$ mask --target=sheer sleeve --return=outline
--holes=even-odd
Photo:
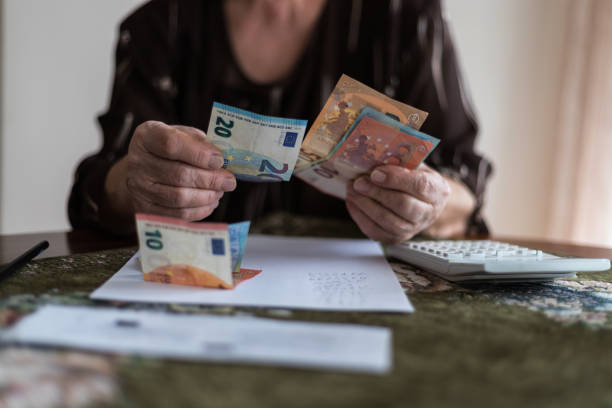
[[[176,1],[154,1],[147,4],[132,14],[120,25],[115,57],[115,66],[111,100],[107,111],[98,118],[103,137],[103,145],[99,151],[81,161],[76,170],[68,205],[69,220],[74,228],[91,228],[108,232],[108,206],[105,199],[104,187],[106,176],[111,167],[126,154],[135,127],[147,120],[158,120],[173,124],[176,118],[175,97],[177,92],[172,70],[172,42],[171,18]]]
[[[483,205],[486,182],[492,172],[492,167],[488,160],[476,153],[474,145],[478,127],[460,71],[452,40],[447,24],[442,15],[439,1],[426,0],[422,2],[414,2],[419,11],[405,7],[402,11],[402,18],[404,22],[412,20],[412,24],[402,24],[401,45],[401,53],[398,57],[399,75],[398,98],[429,112],[428,118],[423,125],[422,131],[441,139],[441,143],[427,160],[428,164],[443,174],[460,181],[470,189],[476,198],[477,206],[468,223],[468,234],[485,234],[489,232],[481,215],[481,209]]]

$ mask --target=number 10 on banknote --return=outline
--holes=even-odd
[[[214,102],[206,139],[220,149],[224,156],[224,167],[233,173],[240,180],[264,182],[269,181],[288,181],[292,175],[302,142],[307,124],[306,120],[282,118],[261,115],[216,102]]]
[[[250,221],[231,224],[215,223],[191,223],[178,219],[139,213],[135,215],[140,249],[140,261],[145,281],[231,289],[237,284],[234,273],[246,272],[240,266],[246,245]]]

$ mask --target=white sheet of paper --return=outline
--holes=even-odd
[[[414,310],[383,254],[381,246],[373,241],[365,240],[278,237],[250,235],[247,242],[246,251],[242,266],[246,268],[261,269],[262,273],[231,290],[194,287],[143,281],[137,254],[111,278],[89,296],[93,299],[138,302],[270,307],[304,309],[402,312],[407,313]]]
[[[379,373],[389,372],[392,363],[391,332],[388,328],[358,325],[283,321],[262,318],[202,315],[184,315],[120,309],[64,306],[43,306],[36,312],[24,318],[0,337],[2,341],[36,345],[70,347],[89,350],[188,360],[195,360],[258,364]]]

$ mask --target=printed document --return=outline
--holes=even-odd
[[[239,284],[235,289],[214,289],[144,281],[137,254],[110,279],[90,295],[92,299],[132,302],[198,304],[205,305],[224,305],[346,311],[412,312],[413,308],[386,259],[379,244],[369,240],[305,238],[251,235],[247,239],[246,250],[242,264],[245,268],[263,270],[260,274]]]

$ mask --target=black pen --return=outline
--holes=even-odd
[[[45,240],[39,243],[15,259],[0,270],[0,280],[7,277],[15,272],[24,265],[30,261],[38,255],[43,251],[49,247],[49,242]]]

